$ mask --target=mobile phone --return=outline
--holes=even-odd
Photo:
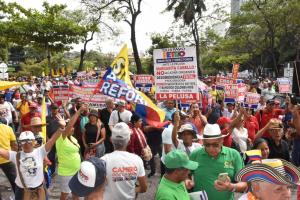
[[[218,181],[222,182],[226,182],[228,175],[228,173],[220,173],[218,176]]]

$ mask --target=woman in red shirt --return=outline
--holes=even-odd
[[[129,143],[128,142],[127,150],[128,152],[133,153],[143,158],[142,151],[146,146],[147,148],[147,143],[146,138],[142,130],[142,120],[138,115],[134,114],[133,114],[131,118],[131,123],[130,125],[132,132]]]

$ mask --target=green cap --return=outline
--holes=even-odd
[[[166,155],[165,160],[165,166],[169,169],[174,169],[183,168],[191,170],[194,170],[198,168],[198,163],[193,161],[190,161],[188,155],[184,152],[180,150],[173,150]]]

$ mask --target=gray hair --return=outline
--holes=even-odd
[[[120,139],[112,138],[112,143],[114,147],[115,151],[116,150],[126,149],[127,146],[130,138],[126,139]]]

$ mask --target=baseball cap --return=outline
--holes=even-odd
[[[217,120],[217,124],[220,126],[224,126],[226,123],[230,123],[233,121],[229,118],[225,117],[221,117]]]
[[[275,104],[275,101],[272,99],[270,99],[266,101],[266,104]]]
[[[114,140],[112,139],[120,140],[124,140],[129,139],[132,132],[127,124],[123,122],[119,122],[121,123],[118,123],[114,126],[112,130],[112,134],[111,139]]]
[[[69,183],[69,186],[72,192],[76,195],[80,197],[86,197],[104,183],[106,178],[106,164],[104,160],[95,157],[91,157],[85,161],[81,163],[79,171],[73,176]]]
[[[120,100],[115,103],[120,106],[125,106],[126,104],[127,103],[123,100]]]
[[[194,170],[198,168],[198,163],[193,161],[190,161],[188,155],[184,152],[180,150],[174,150],[170,152],[166,155],[164,162],[165,160],[165,165],[168,169],[172,169],[185,168],[185,169]]]
[[[35,140],[35,138],[34,134],[30,131],[25,131],[21,133],[19,137],[19,141],[28,140]]]

